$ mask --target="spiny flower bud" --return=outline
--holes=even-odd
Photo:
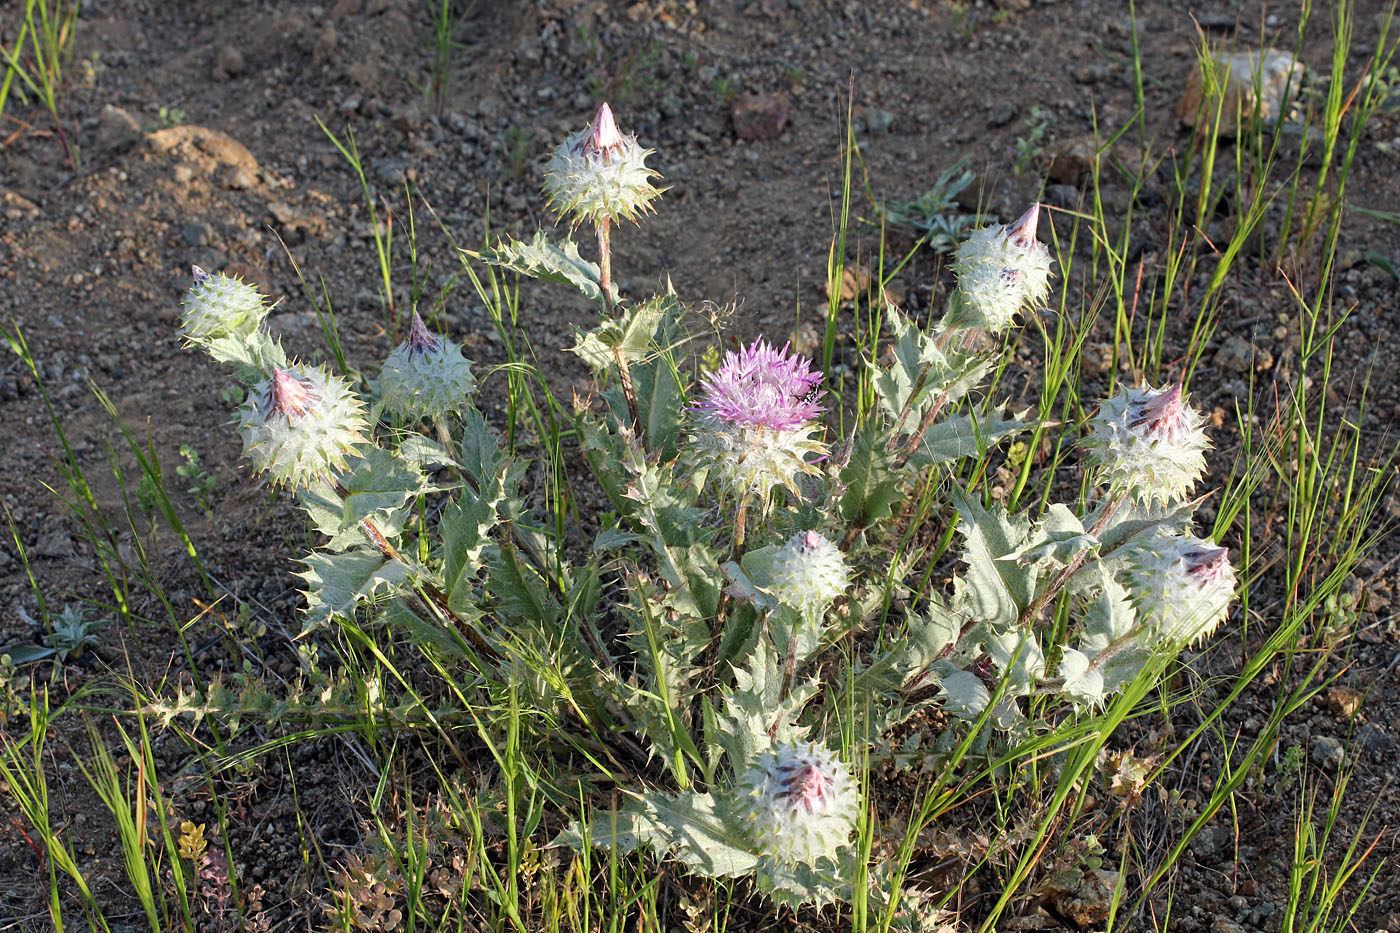
[[[319,367],[295,364],[275,369],[271,377],[254,387],[240,409],[239,432],[244,442],[245,452],[257,472],[270,472],[273,485],[301,486],[344,467],[345,459],[364,438],[359,434],[365,427],[362,404],[345,381]]]
[[[604,219],[636,221],[640,215],[650,210],[649,202],[662,193],[649,181],[659,174],[645,166],[645,158],[654,151],[639,147],[634,137],[624,135],[619,131],[609,105],[603,102],[590,125],[557,147],[546,171],[544,190],[550,205],[559,215],[572,214],[574,224],[585,220],[596,223]]]
[[[1236,577],[1228,558],[1228,550],[1191,535],[1174,535],[1161,532],[1135,547],[1128,556],[1127,586],[1137,610],[1138,624],[1147,632],[1150,645],[1163,644],[1184,645],[1209,636],[1225,617],[1234,594]]]
[[[1175,502],[1187,496],[1206,469],[1204,450],[1209,446],[1200,415],[1185,402],[1180,384],[1161,388],[1126,388],[1104,402],[1090,424],[1090,434],[1083,442],[1096,484],[1106,486],[1111,493],[1122,493],[1139,502]]]
[[[982,325],[994,333],[1006,330],[1021,310],[1040,306],[1049,295],[1050,255],[1036,237],[1040,205],[1036,204],[1011,225],[994,225],[975,230],[956,252],[955,271],[960,292]]]
[[[816,531],[806,531],[796,535],[775,555],[770,590],[779,601],[810,615],[819,615],[850,586],[850,571],[842,553],[836,545]]]
[[[384,399],[385,408],[405,418],[436,417],[461,410],[476,386],[471,366],[456,343],[431,333],[415,310],[407,339],[393,350],[382,366],[377,386]]]
[[[239,279],[221,274],[211,275],[198,266],[193,266],[193,282],[183,302],[181,320],[181,332],[190,343],[203,344],[227,336],[246,337],[255,332],[269,312],[264,296],[255,288]]]
[[[727,352],[719,369],[703,377],[701,398],[692,410],[698,416],[694,445],[711,472],[741,496],[754,492],[764,498],[775,485],[795,490],[798,475],[818,472],[808,455],[825,456],[826,446],[813,436],[821,427],[813,420],[824,410],[816,401],[822,376],[811,370],[808,360],[787,354],[787,346],[778,351],[761,339],[737,352]]]
[[[845,763],[825,748],[806,743],[785,743],[757,755],[735,788],[735,814],[757,847],[766,855],[780,862],[813,865],[823,858],[834,858],[838,849],[847,844],[856,822],[860,803],[858,788]]]

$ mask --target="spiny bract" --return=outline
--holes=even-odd
[[[1161,388],[1126,388],[1103,402],[1090,424],[1090,434],[1083,442],[1096,484],[1106,487],[1111,494],[1122,494],[1135,501],[1169,503],[1183,500],[1206,470],[1204,451],[1209,445],[1199,413],[1185,403],[1180,384]]]
[[[471,366],[456,343],[429,331],[415,310],[408,338],[393,350],[382,366],[377,386],[387,409],[405,418],[438,417],[462,410],[476,385]]]
[[[1127,586],[1136,608],[1138,625],[1145,633],[1148,648],[1160,645],[1182,646],[1208,637],[1225,617],[1234,595],[1236,580],[1227,549],[1189,534],[1179,535],[1161,532],[1135,546],[1128,556]]]
[[[291,363],[286,369],[276,368],[272,376],[253,388],[240,409],[239,432],[244,442],[245,453],[257,472],[268,472],[274,485],[304,486],[314,479],[325,477],[344,467],[347,455],[353,454],[357,445],[365,442],[360,432],[366,427],[362,404],[345,381],[320,367]]]
[[[609,105],[603,102],[591,124],[556,148],[546,171],[544,190],[551,208],[559,215],[572,214],[574,225],[585,220],[596,223],[605,219],[636,221],[640,215],[650,210],[650,201],[662,193],[650,183],[659,174],[645,166],[645,159],[654,151],[640,148],[634,136],[624,136],[618,129]]]
[[[227,336],[247,337],[255,332],[270,311],[263,295],[254,287],[237,278],[221,274],[211,275],[198,266],[193,266],[193,282],[182,303],[181,332],[190,343],[201,344]]]
[[[1017,314],[1024,309],[1037,309],[1049,296],[1050,257],[1047,248],[1036,239],[1039,204],[1033,206],[1013,224],[987,226],[974,231],[956,252],[955,270],[959,290],[981,325],[997,334],[1012,325]]]
[[[859,791],[847,765],[827,749],[811,743],[785,743],[757,755],[734,789],[737,817],[760,852],[780,862],[813,865],[823,858],[834,858],[838,849],[847,844],[855,825],[860,804]]]

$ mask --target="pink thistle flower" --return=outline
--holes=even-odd
[[[810,362],[800,356],[787,356],[788,344],[779,351],[760,338],[740,351],[727,353],[719,369],[703,377],[703,396],[694,409],[702,418],[744,427],[760,427],[775,431],[792,430],[810,423],[826,409],[816,402],[823,374],[812,371]]]
[[[304,417],[319,398],[309,379],[300,379],[284,369],[278,368],[274,370],[272,391],[269,396],[269,416],[274,413],[280,414],[289,420]]]
[[[575,155],[604,159],[621,153],[626,144],[626,140],[618,128],[612,111],[608,103],[603,102],[585,133],[573,141],[572,150]]]

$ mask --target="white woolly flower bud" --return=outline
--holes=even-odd
[[[1145,631],[1148,648],[1160,644],[1184,645],[1209,636],[1226,616],[1234,595],[1236,580],[1226,549],[1191,535],[1174,535],[1159,533],[1146,542],[1136,545],[1129,555],[1126,585],[1136,607],[1138,624]]]
[[[572,214],[575,224],[585,220],[595,223],[605,219],[634,221],[650,209],[649,202],[662,193],[649,181],[659,174],[645,166],[645,160],[654,150],[642,149],[633,136],[625,136],[619,131],[609,105],[603,102],[591,124],[558,147],[547,167],[544,188],[550,207],[560,215]]]
[[[393,350],[382,366],[377,386],[383,397],[386,408],[404,418],[437,417],[461,410],[476,384],[470,365],[456,343],[430,332],[415,310],[407,339]]]
[[[345,381],[319,367],[295,364],[275,369],[271,377],[253,388],[240,409],[239,432],[244,442],[245,452],[257,472],[269,472],[274,485],[303,486],[344,467],[345,459],[364,439],[359,432],[365,428],[362,404]]]
[[[228,336],[247,337],[255,332],[270,310],[263,295],[254,287],[239,279],[221,274],[211,275],[198,266],[193,266],[194,280],[182,304],[181,332],[190,343],[203,344]]]
[[[838,849],[847,844],[855,825],[860,804],[859,792],[846,764],[829,750],[810,743],[785,743],[757,755],[735,788],[735,814],[761,852],[780,862],[812,865],[823,858],[834,858]]]
[[[843,555],[838,547],[818,532],[807,531],[795,535],[774,557],[770,590],[779,601],[808,615],[818,616],[850,586],[850,571]]]
[[[955,270],[959,291],[982,325],[994,334],[1011,326],[1017,314],[1024,310],[1038,308],[1049,296],[1050,257],[1047,248],[1035,238],[1040,207],[1037,203],[1013,224],[988,226],[974,231],[956,252]]]
[[[1090,434],[1083,442],[1096,484],[1107,487],[1110,493],[1121,493],[1140,503],[1180,501],[1188,494],[1205,471],[1204,450],[1209,446],[1200,415],[1184,401],[1180,384],[1161,388],[1126,388],[1104,402],[1090,424]]]

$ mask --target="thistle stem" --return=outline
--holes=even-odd
[[[741,498],[735,516],[735,524],[732,560],[739,560],[744,551],[745,529],[749,505],[749,496],[746,492]]]
[[[493,660],[499,659],[500,655],[488,644],[480,633],[451,609],[446,596],[435,584],[425,581],[420,584],[422,593],[431,604],[460,631],[479,653]],[[366,518],[359,521],[360,526],[380,553],[388,560],[398,561],[406,566],[414,566],[406,561],[371,518]],[[333,482],[334,489],[344,500],[350,493],[338,480]]]
[[[902,469],[915,451],[935,419],[946,403],[948,396],[948,389],[946,386],[935,399],[921,420],[917,428],[897,458],[894,465],[895,469]],[[969,327],[963,336],[962,351],[970,350],[976,335],[975,329]],[[920,383],[926,378],[927,366],[920,376]],[[898,430],[902,430],[904,421],[902,417]]]
[[[611,280],[610,218],[604,216],[598,223],[596,227],[600,259],[600,286],[607,314],[611,316],[614,311]]]
[[[1032,623],[1050,602],[1056,598],[1072,576],[1084,565],[1090,555],[1089,549],[1085,549],[1076,554],[1059,572],[1039,595],[1021,613],[1017,624],[1023,626]],[[1098,537],[1122,503],[1124,499],[1120,496],[1109,500],[1105,505],[1102,513],[1087,533],[1093,537]]]

